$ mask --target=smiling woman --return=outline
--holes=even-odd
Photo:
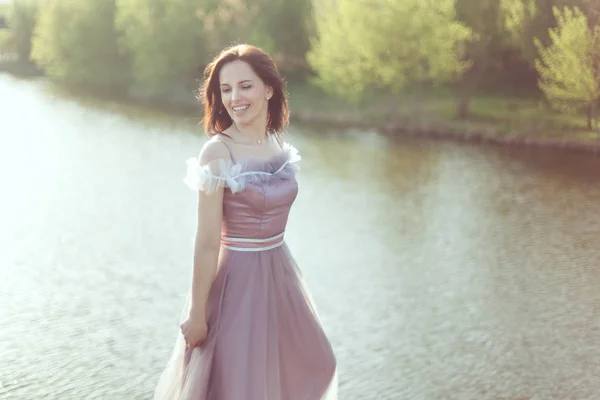
[[[198,193],[198,215],[191,288],[173,355],[161,377],[155,392],[155,400],[331,400],[337,397],[336,359],[301,273],[283,239],[290,210],[297,196],[296,163],[301,159],[296,149],[281,140],[281,135],[288,122],[288,107],[283,82],[271,57],[254,46],[240,45],[224,50],[207,68],[201,98],[204,103],[204,127],[211,138],[203,147],[198,158],[189,159],[185,183]]]
[[[287,125],[289,120],[288,104],[283,81],[272,58],[261,50],[253,46],[245,45],[239,45],[225,50],[206,67],[205,74],[206,79],[201,89],[200,99],[204,105],[204,129],[210,135],[222,133],[230,128],[237,129],[251,140],[263,140],[267,135],[281,133]]]
[[[268,101],[272,96],[273,91],[271,87],[265,85],[246,62],[240,60],[236,60],[224,65],[220,74],[221,101],[224,108],[231,117],[236,126],[252,129],[253,125],[266,120]],[[256,126],[256,131],[260,132],[260,126]],[[236,79],[241,79],[237,83]]]

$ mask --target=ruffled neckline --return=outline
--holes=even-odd
[[[197,158],[191,158],[187,160],[187,173],[184,179],[185,184],[191,188],[202,190],[209,194],[221,186],[227,187],[234,193],[241,191],[249,184],[260,184],[282,180],[289,179],[300,169],[296,164],[301,158],[296,148],[286,142],[282,146],[282,150],[268,158],[250,156],[239,159],[234,162],[230,159],[218,159],[207,165],[200,165]]]
[[[235,166],[240,166],[242,172],[252,172],[252,171],[273,173],[279,169],[285,162],[292,163],[302,160],[296,148],[286,142],[282,146],[281,150],[267,158],[263,158],[255,156],[247,156],[240,159],[236,159],[236,162],[231,162]]]

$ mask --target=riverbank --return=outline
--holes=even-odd
[[[400,96],[380,95],[371,95],[362,104],[352,105],[330,96],[315,87],[305,84],[290,84],[288,89],[291,112],[290,119],[292,123],[340,129],[373,129],[391,137],[405,135],[440,140],[451,140],[509,146],[541,147],[600,154],[600,133],[587,130],[585,116],[579,115],[572,116],[560,114],[547,110],[538,96],[521,97],[493,95],[480,95],[472,98],[470,118],[462,121],[455,118],[456,98],[451,92],[443,90],[413,91]],[[194,97],[194,93],[182,93],[169,99],[160,99],[144,96],[142,91],[132,91],[128,99],[120,99],[101,97],[96,100],[120,104],[136,105],[184,115],[194,121],[198,121],[200,108]],[[0,66],[0,71],[22,77],[42,76],[42,72],[33,65],[14,62],[2,62]],[[89,101],[98,95],[91,93],[76,93],[75,96],[85,96]]]
[[[424,116],[421,120],[403,121],[382,121],[373,123],[367,122],[355,116],[300,109],[295,111],[293,121],[302,124],[328,126],[339,128],[355,128],[374,129],[391,137],[408,136],[440,140],[449,140],[510,146],[550,148],[555,149],[600,154],[600,141],[595,133],[582,130],[565,128],[561,135],[546,135],[525,131],[514,130],[507,132],[492,124],[478,123],[473,123],[469,121],[458,121],[450,119],[443,121],[433,119],[429,120]]]
[[[0,53],[0,73],[6,73],[20,78],[24,78],[39,77],[43,76],[43,71],[38,68],[35,64],[29,63],[25,63],[18,61],[18,56],[15,54],[4,54]]]
[[[495,95],[480,95],[473,98],[469,120],[456,120],[456,97],[448,91],[443,90],[408,93],[402,96],[373,96],[362,106],[350,106],[330,98],[315,88],[305,87],[293,87],[289,89],[293,121],[302,124],[331,126],[341,128],[350,128],[375,129],[389,136],[409,136],[440,140],[451,140],[509,146],[538,147],[600,154],[600,132],[587,129],[587,121],[584,115],[566,115],[547,109],[541,98],[535,95],[518,97]]]

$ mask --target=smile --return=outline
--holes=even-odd
[[[245,106],[240,106],[232,107],[233,111],[236,112],[240,112],[244,111],[249,108],[250,105],[243,105]]]

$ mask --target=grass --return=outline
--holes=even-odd
[[[468,120],[462,121],[456,119],[458,99],[454,93],[447,89],[414,89],[398,95],[383,93],[369,93],[362,104],[349,104],[342,99],[332,97],[318,88],[308,85],[289,85],[291,112],[315,115],[326,121],[329,117],[336,122],[347,121],[349,125],[378,127],[388,123],[404,124],[408,126],[420,124],[426,122],[444,128],[461,131],[492,131],[501,136],[515,136],[532,137],[538,139],[555,139],[585,141],[597,140],[597,132],[588,129],[585,115],[571,115],[563,114],[551,109],[540,95],[516,96],[493,94],[480,94],[473,97],[470,104],[470,112]]]
[[[4,60],[0,61],[0,73],[3,72],[8,73],[14,76],[22,77],[26,78],[39,76],[42,75],[42,71],[35,66],[34,64],[26,62],[21,62],[15,57],[8,60]]]
[[[0,29],[0,55],[3,51],[1,50],[7,46],[8,40],[10,37],[10,31],[6,29]]]

